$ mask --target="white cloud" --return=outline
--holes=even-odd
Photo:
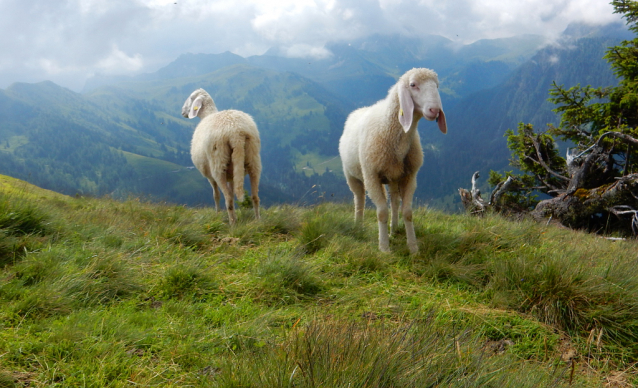
[[[201,52],[214,53],[230,51],[246,56],[260,54],[273,46],[280,46],[287,55],[297,57],[324,57],[331,54],[324,48],[327,42],[338,40],[351,40],[377,33],[396,33],[421,36],[431,34],[442,35],[458,42],[468,43],[483,38],[507,37],[525,33],[543,34],[554,38],[571,22],[602,24],[619,20],[608,0],[522,0],[506,2],[498,0],[338,0],[247,0],[239,2],[234,0],[30,0],[0,0],[0,83],[1,88],[11,82],[50,79],[78,89],[88,75],[98,72],[114,74],[156,70],[185,52]]]
[[[319,47],[305,44],[296,44],[291,46],[284,49],[285,56],[293,58],[307,58],[309,57],[317,59],[323,59],[332,56],[332,53],[323,46]]]
[[[96,67],[98,69],[105,73],[132,72],[136,72],[143,68],[143,60],[141,55],[137,54],[130,56],[121,50],[114,44],[110,53],[107,57],[97,62]]]

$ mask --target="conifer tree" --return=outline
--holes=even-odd
[[[490,203],[496,210],[505,212],[527,210],[537,219],[554,219],[567,226],[605,232],[620,231],[638,233],[638,37],[609,48],[604,58],[608,61],[619,81],[617,86],[608,87],[576,86],[568,88],[554,83],[550,91],[550,101],[557,105],[555,112],[562,115],[558,127],[550,125],[544,133],[536,133],[531,125],[520,123],[517,131],[507,130],[508,146],[512,153],[511,165],[519,170],[521,174],[490,172],[490,181],[500,192],[505,184],[508,189],[496,198],[498,202]],[[638,35],[638,0],[612,0],[615,12],[623,15],[631,31]],[[566,158],[560,157],[555,138],[570,143],[573,148],[567,152]]]

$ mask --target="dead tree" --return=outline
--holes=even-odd
[[[578,154],[567,152],[566,167],[562,172],[552,171],[539,152],[528,158],[544,168],[548,175],[554,178],[550,187],[544,186],[543,192],[551,197],[540,201],[528,214],[538,221],[557,221],[564,226],[575,229],[583,229],[595,232],[606,232],[617,231],[638,234],[638,173],[629,173],[625,167],[621,176],[616,176],[619,170],[613,167],[620,162],[613,157],[614,142],[604,143],[604,139],[614,138],[627,146],[638,146],[638,140],[628,135],[617,132],[606,132],[589,148]],[[480,197],[480,193],[476,187],[477,171],[472,178],[472,192],[459,188],[462,202],[469,212],[475,214],[481,213],[490,208],[498,212],[503,212],[504,208],[498,201],[504,192],[522,189],[509,179],[497,185],[487,205]],[[539,181],[546,182],[541,176],[536,176]],[[534,147],[538,150],[537,144],[533,141]]]
[[[609,215],[613,215],[617,218],[613,220],[608,219],[599,221],[625,224],[624,229],[631,224],[635,230],[636,211],[638,207],[638,173],[628,174],[626,170],[624,176],[613,176],[613,164],[617,162],[612,157],[613,145],[603,146],[604,138],[613,137],[628,145],[638,146],[638,140],[628,135],[617,132],[606,132],[589,148],[578,155],[567,154],[567,165],[570,177],[564,190],[558,190],[553,198],[541,201],[531,213],[532,217],[539,220],[553,217],[566,226],[573,228],[601,228],[600,222],[596,221]]]
[[[480,215],[489,210],[493,210],[497,212],[501,212],[504,210],[500,201],[503,194],[510,190],[514,189],[517,185],[517,181],[510,176],[504,181],[499,183],[492,192],[490,196],[489,202],[485,202],[481,196],[481,192],[477,187],[477,181],[480,176],[477,170],[472,177],[472,187],[471,191],[461,188],[458,189],[462,203],[467,212],[476,215]]]

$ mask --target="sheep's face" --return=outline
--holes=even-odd
[[[402,76],[398,85],[398,89],[400,108],[399,119],[406,133],[411,128],[414,114],[420,114],[427,120],[432,121],[436,120],[441,132],[447,133],[447,126],[438,89],[439,85],[437,75],[432,70],[426,69],[414,69]]]
[[[184,104],[182,108],[182,116],[191,119],[199,115],[203,104],[205,91],[202,89],[198,89],[191,94],[187,99]]]

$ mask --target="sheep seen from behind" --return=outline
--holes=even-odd
[[[416,186],[416,175],[423,162],[423,153],[417,128],[418,122],[422,117],[430,121],[436,120],[441,133],[447,133],[447,125],[438,90],[438,78],[436,73],[429,69],[419,68],[407,71],[389,91],[387,97],[373,105],[353,111],[347,118],[339,145],[339,151],[348,185],[354,195],[355,213],[355,222],[362,222],[366,191],[376,207],[379,232],[379,250],[389,253],[388,216],[388,202],[384,184],[389,186],[392,215],[391,232],[395,233],[398,226],[398,212],[400,199],[407,240],[407,244],[411,254],[418,253],[418,248],[412,218],[412,201]]]
[[[216,211],[220,210],[220,188],[224,196],[230,224],[235,224],[236,220],[234,201],[235,195],[241,202],[244,198],[244,175],[249,174],[251,189],[251,197],[256,218],[260,219],[259,206],[258,187],[262,168],[260,154],[260,139],[257,127],[251,116],[238,110],[227,110],[219,111],[210,95],[205,90],[200,88],[194,91],[185,102],[182,108],[182,115],[190,119],[198,116],[201,120],[194,131],[191,146],[191,157],[195,167],[208,179],[213,189]]]

